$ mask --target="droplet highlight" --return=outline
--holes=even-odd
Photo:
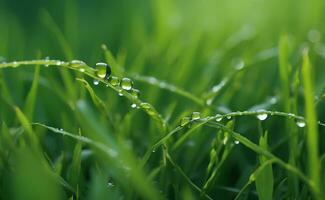
[[[196,120],[200,119],[200,112],[193,112],[191,115],[191,120]]]
[[[99,78],[105,78],[107,79],[111,74],[111,68],[108,64],[101,62],[100,63],[96,63],[96,71],[97,69],[96,73]]]
[[[128,78],[124,78],[122,79],[120,84],[123,89],[126,90],[131,90],[133,86],[133,83],[131,79]]]
[[[267,119],[268,115],[267,113],[260,113],[256,115],[257,119],[260,119],[258,120],[263,121]]]
[[[298,127],[302,128],[306,126],[306,122],[305,121],[300,119],[296,119],[295,122]]]
[[[99,85],[99,80],[95,79],[93,81],[94,86],[95,85]]]
[[[118,86],[120,83],[120,79],[118,77],[112,76],[110,78],[109,76],[108,82],[113,86]]]

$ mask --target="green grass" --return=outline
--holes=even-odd
[[[259,199],[263,200],[280,199],[324,199],[325,159],[324,133],[325,125],[324,107],[325,85],[324,76],[325,52],[322,1],[298,2],[292,0],[252,1],[195,1],[191,0],[115,1],[38,1],[26,3],[6,0],[0,3],[0,33],[0,199],[197,199]],[[96,62],[107,62],[112,68],[112,76],[130,78],[140,93],[140,97],[107,79],[98,78],[95,66]],[[191,119],[192,112],[200,112],[200,118]]]

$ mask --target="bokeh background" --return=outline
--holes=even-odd
[[[15,0],[0,0],[0,62],[5,62],[45,58],[69,61],[76,59],[84,61],[91,66],[100,61],[106,61],[101,47],[104,43],[116,58],[116,64],[112,66],[113,75],[133,77],[135,84],[141,92],[141,98],[150,103],[168,120],[170,128],[177,126],[181,118],[196,110],[205,115],[235,111],[263,109],[284,111],[281,99],[281,82],[278,69],[278,45],[281,37],[287,37],[290,51],[290,63],[292,68],[289,79],[294,95],[295,114],[304,115],[304,103],[301,83],[294,82],[301,65],[301,50],[308,46],[313,67],[318,116],[319,120],[325,119],[323,102],[325,85],[325,49],[324,36],[325,2],[321,0],[200,0],[136,0],[91,0],[35,0],[31,1]],[[43,69],[42,67],[34,113],[27,118],[32,122],[39,122],[75,133],[81,128],[90,138],[100,132],[94,124],[100,123],[104,133],[131,145],[134,156],[141,158],[144,153],[162,134],[152,120],[143,112],[132,109],[129,102],[104,86],[93,88],[110,110],[116,129],[112,128],[92,102],[90,97],[81,85],[75,81],[75,77],[84,77],[78,73],[55,68]],[[127,178],[120,177],[114,168],[96,166],[100,156],[93,158],[86,145],[83,149],[82,171],[79,179],[80,199],[102,199],[107,195],[115,195],[114,198],[137,198],[138,193],[128,190]],[[69,198],[72,194],[59,187],[53,186],[51,180],[43,193],[37,194],[27,193],[46,183],[46,175],[36,176],[43,169],[41,164],[29,165],[25,168],[26,163],[38,163],[37,159],[28,153],[25,157],[17,153],[18,163],[17,176],[7,171],[7,165],[3,164],[1,172],[2,179],[1,194],[3,199],[12,198],[20,199],[25,195],[31,199],[36,197],[61,198]],[[19,128],[19,123],[11,106],[17,106],[23,109],[34,77],[34,67],[26,67],[17,69],[1,69],[0,74],[0,123],[5,122],[16,135],[14,128]],[[232,199],[247,180],[257,162],[256,155],[240,145],[231,155],[210,194],[215,198],[221,195],[226,199]],[[205,169],[209,161],[210,143],[216,131],[208,128],[201,128],[175,155],[177,161],[195,184],[202,185]],[[76,180],[70,181],[75,141],[49,134],[45,130],[36,129],[47,159],[54,163],[61,163],[63,169],[58,173],[74,187]],[[161,173],[152,185],[166,197],[170,199],[199,198],[194,189],[183,184],[187,183],[168,166],[168,170]],[[283,119],[274,117],[263,124],[264,131],[268,129],[270,145],[275,154],[288,161],[288,140]],[[155,77],[185,90],[202,100],[202,104],[170,91],[155,86],[145,81],[136,80],[136,75]],[[236,121],[236,128],[257,143],[259,137],[253,132],[258,132],[261,125],[257,123],[255,118],[244,117]],[[294,197],[301,193],[290,193],[286,182],[282,179],[286,172],[276,168],[275,183],[284,185],[277,192],[278,198]],[[114,177],[114,184],[121,187],[108,194],[102,186],[107,177]],[[160,151],[155,154],[145,170],[151,171],[162,162]],[[305,161],[303,131],[299,130],[301,142],[301,151],[302,157],[299,161],[299,168],[306,170]],[[78,110],[80,99],[89,107],[89,113]],[[247,195],[247,199],[257,199],[256,193],[252,187],[252,192]],[[214,97],[207,108],[205,103],[210,94]],[[23,145],[18,145],[20,150],[28,152]],[[320,152],[325,152],[324,145],[320,145]],[[10,160],[3,159],[2,164],[8,162],[10,167]],[[6,186],[7,179],[14,183]],[[22,196],[14,194],[21,190]],[[31,175],[24,178],[25,173]],[[319,141],[323,141],[322,134]]]

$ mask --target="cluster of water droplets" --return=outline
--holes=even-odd
[[[268,113],[265,112],[267,111],[262,110],[261,109],[257,115],[256,113],[256,118],[261,121],[263,121],[267,119],[268,117]],[[302,128],[306,126],[306,123],[304,119],[302,119],[294,118],[295,123],[298,127]],[[295,115],[291,113],[290,113],[287,115],[291,118],[295,117]]]
[[[190,125],[190,123],[200,119],[201,117],[201,116],[200,112],[193,112],[190,116],[186,116],[182,118],[180,122],[180,126],[183,127],[187,125]]]
[[[107,88],[108,87],[110,83],[112,86],[117,88],[119,93],[118,92],[119,96],[123,96],[123,90],[128,92],[130,94],[135,98],[138,98],[140,95],[140,91],[137,89],[133,88],[134,86],[133,81],[130,79],[125,77],[120,79],[120,78],[115,76],[111,76],[112,71],[111,67],[108,64],[103,62],[98,62],[100,63],[96,63],[95,68],[91,70],[93,70],[98,78],[93,79],[93,84],[95,85],[99,85],[101,80],[102,79],[107,80],[109,84],[106,84]],[[84,72],[90,69],[87,69],[87,65],[82,61],[78,60],[73,60],[68,64],[73,68],[78,68],[80,72]],[[132,102],[131,107],[134,108],[138,108],[139,106]]]

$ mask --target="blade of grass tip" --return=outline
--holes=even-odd
[[[27,135],[26,139],[30,144],[33,149],[36,150],[38,149],[38,141],[37,137],[34,132],[30,123],[27,118],[24,114],[19,108],[15,106],[14,109],[16,113],[16,115],[19,121],[23,127]]]
[[[273,159],[269,159],[271,160],[268,160],[259,165],[257,169],[253,172],[251,174],[248,181],[246,183],[236,196],[235,199],[236,200],[240,199],[240,196],[243,195],[243,194],[248,187],[258,178],[260,173],[267,167],[276,161]]]
[[[37,93],[39,80],[40,78],[40,67],[38,64],[35,68],[33,80],[32,85],[28,94],[27,97],[25,104],[24,111],[25,112],[28,119],[33,120],[34,113],[36,100]]]
[[[257,191],[259,198],[259,199],[268,200],[272,200],[273,198],[273,175],[272,164],[265,166],[265,168],[259,172],[259,176],[257,176],[255,182]],[[260,147],[266,150],[268,149],[267,134],[266,132],[263,137],[261,135],[259,143]],[[260,159],[260,164],[266,163],[269,160],[264,156],[260,156],[259,161]]]
[[[307,138],[308,160],[308,168],[310,177],[318,192],[320,192],[320,165],[319,161],[318,142],[319,142],[318,137],[317,117],[316,114],[314,102],[314,87],[312,81],[313,80],[312,75],[312,69],[308,54],[308,49],[304,49],[303,54],[302,75],[304,92],[305,104],[305,108],[307,127]],[[316,198],[320,198],[317,195]]]
[[[123,67],[119,65],[119,64],[116,60],[112,53],[108,48],[107,45],[103,44],[102,44],[101,48],[102,48],[104,55],[105,61],[114,69],[114,73],[118,76],[122,76],[124,72],[125,71]]]

